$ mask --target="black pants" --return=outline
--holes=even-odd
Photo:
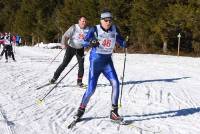
[[[0,55],[0,56],[4,56],[2,55],[4,54],[6,49],[5,50],[5,46],[3,46],[3,49]]]
[[[79,67],[78,71],[78,75],[77,82],[82,82],[82,78],[84,73],[84,48],[80,49],[76,49],[69,46],[68,47],[66,50],[65,55],[63,61],[60,66],[59,66],[54,74],[54,77],[53,77],[56,81],[60,75],[65,68],[69,63],[73,57],[75,55],[76,55],[78,62]]]
[[[14,61],[15,59],[13,51],[12,45],[5,45],[5,49],[4,53],[5,51],[5,56],[6,60],[8,60],[8,56],[11,56]]]

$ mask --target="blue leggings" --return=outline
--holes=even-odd
[[[112,57],[101,60],[103,59],[91,59],[90,62],[89,76],[88,81],[88,87],[86,91],[83,96],[81,104],[81,106],[87,107],[86,106],[88,103],[90,98],[93,94],[95,91],[97,84],[98,79],[101,73],[109,80],[111,85],[112,85],[112,93],[111,98],[113,106],[118,104],[119,92],[119,82],[113,63],[111,58]]]

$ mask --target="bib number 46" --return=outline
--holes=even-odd
[[[103,46],[106,47],[110,47],[111,45],[111,40],[107,39],[104,39],[102,43]]]

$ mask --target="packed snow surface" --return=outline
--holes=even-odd
[[[53,76],[53,74],[62,61],[65,52],[63,50],[58,56],[55,61],[51,63],[52,60],[62,49],[47,49],[50,47],[39,47],[42,45],[37,45],[33,47],[15,47],[15,54],[17,62],[13,62],[11,58],[7,64],[3,56],[0,62],[0,134],[152,134],[156,133],[165,134],[200,134],[200,58],[170,56],[166,55],[144,54],[127,54],[126,59],[124,82],[122,93],[122,106],[119,110],[119,114],[131,124],[127,125],[121,125],[114,123],[109,120],[109,115],[111,108],[111,96],[112,88],[108,80],[102,75],[100,76],[96,90],[88,105],[82,121],[78,123],[71,130],[67,128],[78,108],[83,95],[86,89],[79,88],[76,85],[78,67],[76,66],[56,88],[45,98],[43,103],[37,103],[39,99],[43,98],[51,89],[55,85],[50,85],[38,90],[37,87],[47,83]],[[123,71],[125,54],[114,53],[112,57],[120,82],[120,87]],[[83,82],[87,84],[89,65],[89,53],[85,51],[85,72]],[[59,77],[61,78],[64,76],[77,61],[75,56]]]

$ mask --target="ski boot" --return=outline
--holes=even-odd
[[[68,125],[68,129],[70,129],[76,125],[76,123],[80,121],[80,119],[83,115],[85,111],[85,107],[82,107],[80,106],[77,112],[73,117],[73,121]]]
[[[79,107],[78,111],[77,112],[74,116],[73,118],[77,120],[79,120],[83,115],[85,111],[85,108]]]
[[[112,105],[112,109],[110,113],[110,117],[111,121],[118,122],[124,121],[123,120],[123,119],[118,113],[118,106],[116,105]]]
[[[86,88],[86,85],[82,83],[82,78],[80,79],[79,77],[77,81],[77,86],[81,88]]]
[[[81,82],[77,82],[77,86],[82,87],[86,86]]]
[[[50,84],[54,84],[56,80],[57,79],[53,78],[49,81]]]

